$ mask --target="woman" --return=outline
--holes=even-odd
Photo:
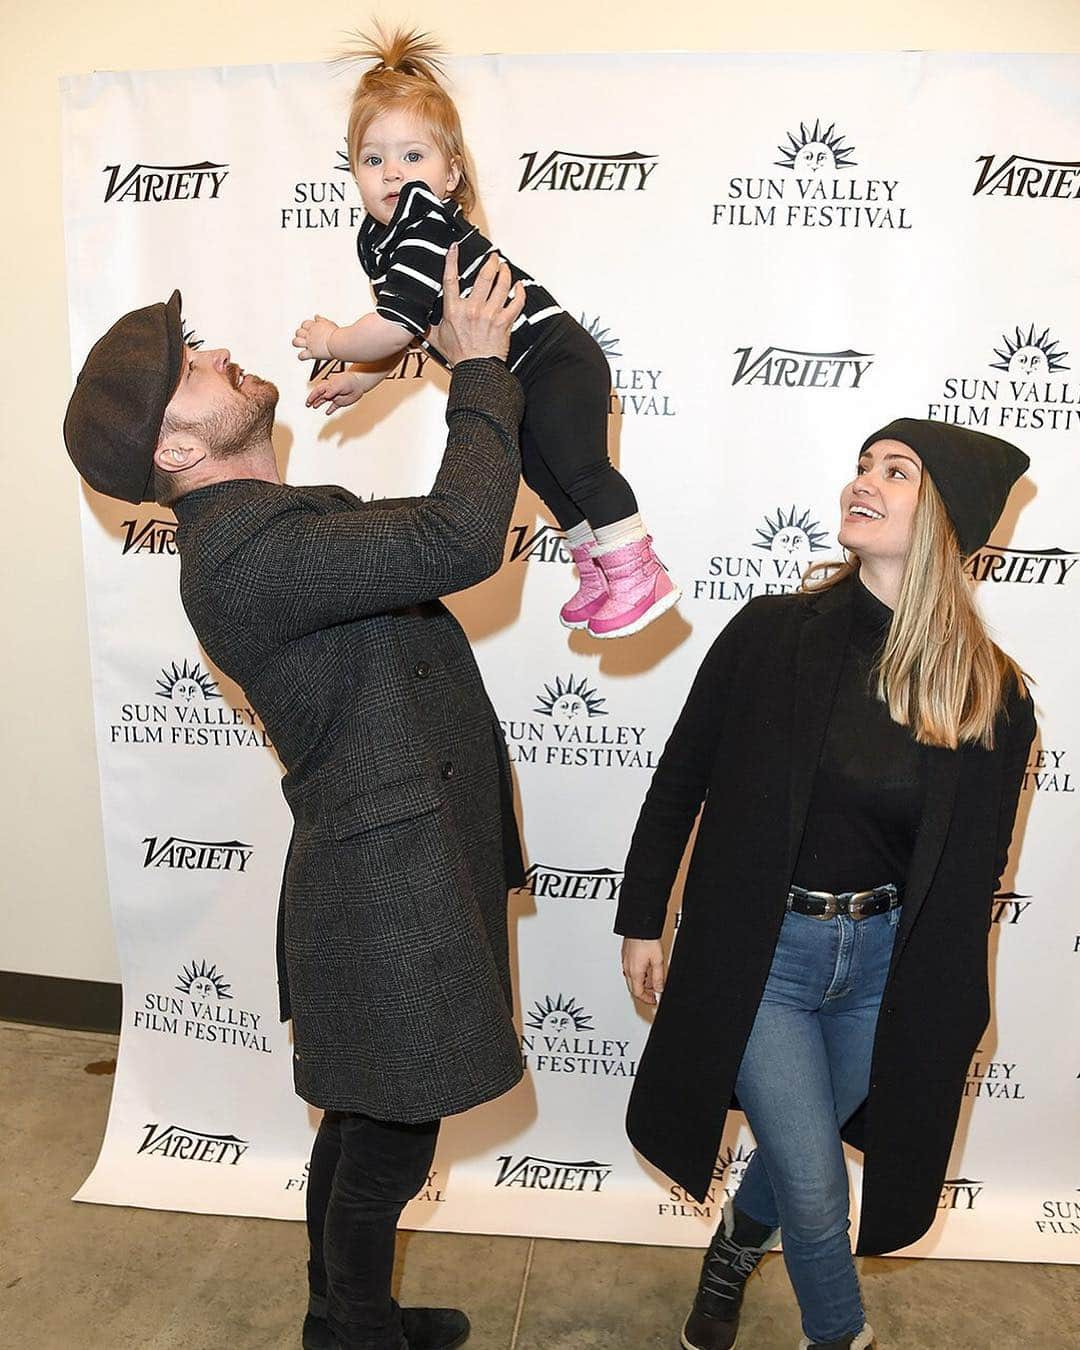
[[[615,929],[623,936],[623,970],[634,996],[659,1007],[629,1103],[628,1132],[637,1149],[701,1201],[706,1196],[733,1091],[746,1114],[758,1147],[705,1255],[697,1296],[681,1333],[685,1350],[727,1350],[734,1345],[744,1282],[778,1231],[803,1318],[802,1350],[862,1350],[871,1346],[848,1236],[848,1185],[840,1137],[866,1153],[858,1253],[884,1253],[917,1240],[934,1220],[970,1059],[988,1019],[987,940],[991,901],[1006,860],[1035,717],[1020,670],[988,637],[963,574],[962,560],[985,543],[1028,456],[1000,439],[934,422],[900,418],[865,441],[854,480],[842,491],[840,541],[850,561],[810,570],[798,595],[756,598],[734,617],[705,658],[651,783],[631,844]],[[705,803],[684,893],[682,922],[666,984],[660,938],[670,891],[695,817]]]

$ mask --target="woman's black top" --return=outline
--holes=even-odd
[[[804,833],[793,877],[794,884],[807,889],[837,893],[866,890],[892,881],[902,890],[923,808],[923,756],[909,729],[896,724],[874,690],[874,668],[892,619],[892,611],[869,592],[856,576],[850,638],[843,659],[836,696],[814,782]]]

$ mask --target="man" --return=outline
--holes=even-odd
[[[281,485],[270,438],[278,390],[232,363],[228,350],[192,351],[181,343],[180,296],[125,316],[91,349],[65,418],[65,443],[79,471],[98,490],[133,501],[153,499],[176,509],[184,609],[210,658],[241,685],[261,716],[286,769],[282,787],[295,822],[278,913],[278,961],[282,1019],[293,1018],[295,1090],[325,1113],[313,1148],[308,1188],[310,1308],[302,1330],[304,1347],[362,1347],[366,1350],[440,1350],[463,1343],[470,1324],[454,1309],[399,1309],[389,1294],[396,1222],[429,1173],[440,1118],[494,1098],[515,1085],[523,1071],[512,1019],[505,892],[524,880],[505,744],[464,633],[439,598],[485,579],[499,567],[519,476],[520,387],[503,363],[524,293],[509,301],[510,273],[493,256],[463,301],[452,251],[445,273],[446,309],[436,340],[452,363],[446,451],[430,495],[367,504],[342,488]]]

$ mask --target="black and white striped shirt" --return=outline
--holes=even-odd
[[[494,246],[465,216],[453,200],[441,201],[426,184],[415,180],[402,188],[393,217],[385,226],[369,214],[361,225],[357,239],[358,257],[375,290],[377,314],[422,338],[430,326],[438,325],[442,317],[442,279],[447,249],[456,240],[459,245],[459,274],[462,296],[469,295],[475,275]],[[510,269],[514,284],[526,287],[525,308],[513,326],[507,365],[514,371],[562,308],[542,286],[503,255]],[[448,364],[440,352],[424,343],[444,365]]]

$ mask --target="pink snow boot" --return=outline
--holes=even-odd
[[[582,629],[587,627],[590,619],[601,607],[608,597],[608,585],[593,556],[594,544],[586,543],[570,550],[580,581],[578,592],[560,609],[560,620],[564,627],[572,629]]]
[[[588,630],[595,637],[602,639],[626,636],[639,632],[678,601],[682,592],[671,580],[666,570],[653,551],[651,535],[595,557],[605,578],[609,593],[607,599],[588,621]]]

